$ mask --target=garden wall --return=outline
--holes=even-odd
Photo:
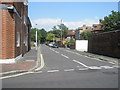
[[[88,52],[98,54],[109,56],[113,57],[120,58],[120,30],[115,30],[117,31],[112,31],[99,33],[95,33],[89,38],[88,45]]]

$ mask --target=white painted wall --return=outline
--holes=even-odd
[[[88,40],[76,40],[76,50],[83,51],[88,51]]]

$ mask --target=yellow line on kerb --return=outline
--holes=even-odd
[[[30,74],[35,72],[29,71],[28,72],[17,74],[9,76],[1,77],[0,78],[0,79],[4,79],[8,78],[17,77],[23,75],[25,75]],[[45,65],[44,62],[43,56],[44,55],[40,54],[41,62],[41,66],[34,71],[36,71],[41,70],[44,66]]]
[[[34,70],[37,71],[41,70],[44,66],[45,65],[44,62],[43,56],[44,55],[40,54],[41,60],[41,66],[38,68]]]

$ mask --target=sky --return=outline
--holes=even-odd
[[[41,29],[42,28],[43,28],[47,31],[51,30],[53,26],[59,25],[61,23],[61,19],[62,19],[62,23],[66,25],[69,29],[78,29],[76,28],[80,27],[85,24],[89,26],[92,26],[92,24],[96,24],[99,23],[99,19],[103,19],[105,15],[106,16],[107,16],[112,13],[111,12],[112,10],[117,11],[118,11],[118,2],[30,2],[28,3],[29,9],[28,7],[29,12],[28,13],[33,27]]]

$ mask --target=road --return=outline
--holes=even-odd
[[[29,74],[11,78],[4,79],[2,80],[2,84],[3,88],[118,88],[118,68],[114,66],[116,66],[116,65],[103,61],[101,61],[94,59],[89,58],[81,55],[72,50],[60,48],[51,48],[47,46],[43,45],[41,45],[41,52],[43,56],[45,66],[40,71]]]

